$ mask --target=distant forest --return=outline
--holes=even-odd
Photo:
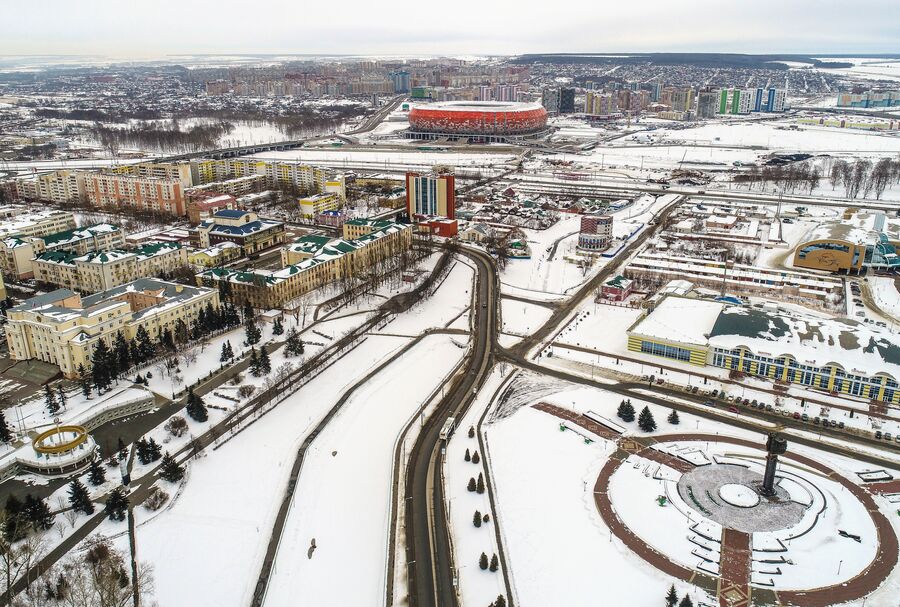
[[[625,64],[650,63],[656,65],[690,65],[698,67],[727,68],[776,69],[787,70],[788,66],[780,61],[808,63],[811,67],[830,68],[843,68],[852,67],[852,63],[840,61],[824,61],[807,56],[784,54],[758,55],[719,53],[639,53],[623,56],[592,54],[526,54],[513,59],[513,63],[526,64],[534,63],[557,64]]]

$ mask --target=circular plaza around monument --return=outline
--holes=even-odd
[[[878,510],[870,492],[820,461],[790,451],[782,456],[770,496],[763,488],[765,448],[748,440],[719,436],[682,434],[635,440],[625,436],[617,439],[618,450],[602,467],[594,489],[596,508],[607,527],[627,548],[664,573],[709,588],[729,588],[737,605],[750,605],[750,594],[764,603],[777,593],[778,600],[801,605],[823,604],[860,598],[878,587],[897,562],[897,537],[888,520]]]

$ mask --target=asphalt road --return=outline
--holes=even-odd
[[[447,607],[457,605],[453,568],[440,474],[443,454],[440,431],[449,416],[460,418],[470,406],[474,395],[484,382],[492,365],[497,333],[497,306],[499,302],[497,275],[492,261],[486,254],[476,251],[460,251],[478,265],[474,303],[475,317],[474,339],[470,357],[466,362],[467,371],[455,382],[427,420],[411,451],[405,475],[407,509],[405,513],[406,550],[409,584],[409,604],[414,607],[435,606]],[[456,431],[467,431],[462,427]]]

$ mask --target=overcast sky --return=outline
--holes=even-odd
[[[840,0],[640,0],[636,2],[604,0],[409,0],[391,3],[377,0],[4,0],[0,30],[0,54],[96,54],[120,57],[143,57],[169,54],[208,53],[415,54],[511,54],[542,52],[706,51],[761,53],[851,53],[900,52],[900,0]]]

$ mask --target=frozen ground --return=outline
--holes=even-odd
[[[594,606],[600,603],[614,605],[660,605],[671,580],[648,565],[613,538],[597,512],[590,489],[611,449],[604,440],[588,444],[575,432],[560,432],[558,421],[547,414],[525,407],[513,415],[488,427],[487,434],[497,493],[497,500],[507,556],[512,572],[519,605],[526,607],[541,607],[549,605]],[[675,584],[680,593],[690,591],[694,604],[703,599],[694,588],[680,582]]]
[[[266,605],[288,605],[301,596],[312,604],[342,606],[379,604],[378,596],[385,591],[385,560],[391,505],[393,447],[400,430],[462,356],[464,351],[447,336],[434,335],[415,346],[351,397],[338,415],[317,438],[308,452],[277,556],[276,566],[266,598]],[[317,546],[309,557],[309,549],[313,538]],[[354,583],[344,583],[349,577]]]

